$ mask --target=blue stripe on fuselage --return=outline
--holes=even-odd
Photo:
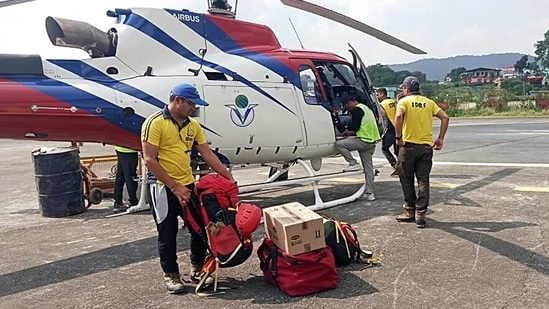
[[[232,76],[234,71],[224,67],[218,64],[203,60],[190,51],[169,35],[146,19],[134,13],[129,18],[124,21],[126,25],[133,27],[137,30],[142,32],[181,56],[191,61],[211,68],[230,76]],[[252,82],[239,75],[238,80],[246,85],[279,105],[294,115],[296,114],[281,102]],[[196,32],[201,23],[189,22],[192,26],[191,29]],[[180,11],[171,11],[175,13]]]
[[[164,102],[149,94],[134,87],[114,79],[101,71],[80,60],[46,60],[53,64],[73,73],[74,74],[88,80],[109,88],[126,94],[139,99],[161,109],[166,105]],[[139,134],[141,129],[140,124],[144,121],[143,117],[139,116],[141,119],[139,126],[136,130],[132,128],[131,131]],[[94,96],[97,100],[101,100],[106,103],[110,103],[109,108],[113,106],[121,110],[121,108],[109,102]],[[203,125],[204,129],[211,133],[221,137],[221,135]],[[115,121],[109,120],[115,124],[118,124],[118,121],[114,120]],[[63,101],[68,101],[63,98],[58,98]],[[73,87],[75,89],[80,90]]]
[[[301,84],[298,75],[290,67],[278,60],[263,53],[255,51],[251,51],[241,46],[222,29],[220,28],[208,18],[204,18],[204,33],[196,32],[202,36],[219,49],[226,53],[242,57],[255,62],[265,67],[281,76],[285,76],[296,88],[301,89]]]
[[[129,95],[162,109],[166,104],[153,96],[129,85],[114,79],[101,71],[82,61],[78,60],[46,60],[87,80],[93,81],[104,86]]]
[[[138,121],[121,121],[122,113],[122,108],[108,101],[61,81],[45,77],[39,80],[32,78],[13,78],[12,81],[33,89],[38,92],[43,93],[62,102],[94,115],[102,119],[118,126],[135,134],[140,134],[140,125],[145,119],[137,114]],[[110,110],[114,110],[115,114],[105,114]],[[95,113],[97,109],[101,109],[103,112],[99,114]],[[137,127],[134,122],[139,124]]]

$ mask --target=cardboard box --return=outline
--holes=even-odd
[[[281,249],[290,254],[295,255],[326,247],[325,241],[323,221],[322,217],[308,208],[297,202],[270,207],[263,210],[266,233],[269,238]]]

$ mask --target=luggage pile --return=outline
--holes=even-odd
[[[264,274],[266,281],[278,287],[286,294],[292,296],[303,296],[335,288],[338,284],[338,276],[334,256],[331,249],[326,246],[323,217],[299,203],[290,203],[267,208],[263,210],[266,235],[257,251],[260,262],[260,267]]]
[[[354,262],[366,264],[361,270],[372,266],[379,265],[381,259],[373,257],[372,251],[362,249],[356,232],[350,224],[322,214],[318,214],[299,203],[289,203],[264,209],[263,212],[266,234],[257,251],[260,262],[260,267],[267,281],[278,287],[286,294],[292,296],[303,296],[335,288],[338,284],[338,273],[336,267],[348,265]]]

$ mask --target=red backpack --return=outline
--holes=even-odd
[[[198,198],[199,203],[189,203],[186,209],[186,216],[189,227],[202,236],[208,248],[208,255],[201,270],[200,280],[196,287],[195,293],[199,291],[208,277],[215,274],[214,292],[217,288],[217,268],[231,267],[239,265],[249,258],[253,250],[253,245],[250,234],[259,226],[262,212],[259,207],[251,204],[241,203],[238,199],[238,188],[236,184],[217,174],[209,174],[200,178],[195,187],[195,193]]]

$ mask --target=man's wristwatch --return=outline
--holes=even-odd
[[[399,140],[403,137],[401,136],[395,136],[396,139]]]

